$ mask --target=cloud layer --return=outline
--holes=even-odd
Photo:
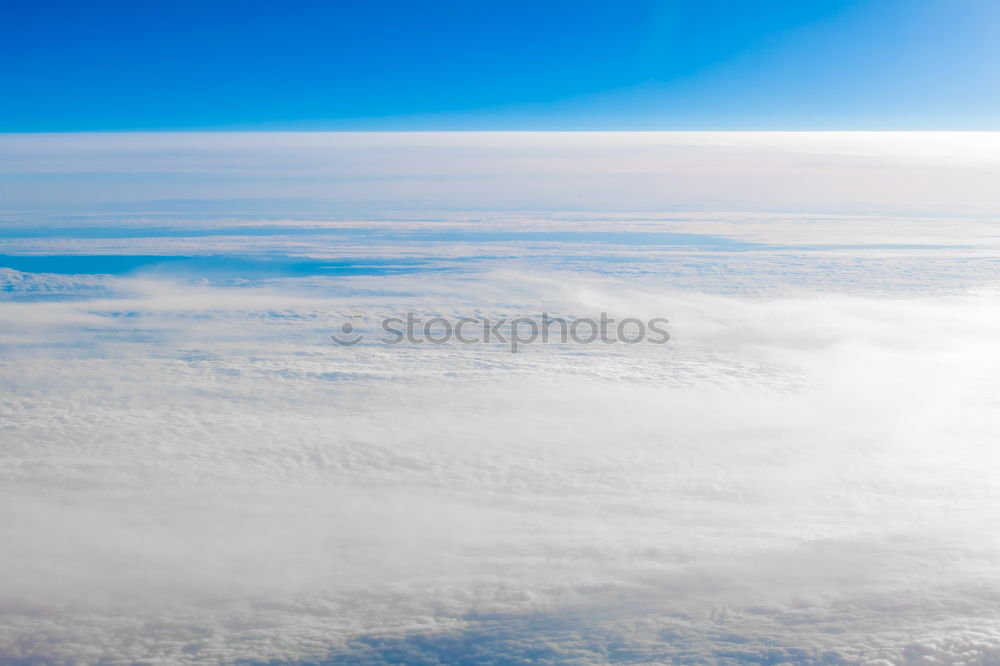
[[[1000,167],[995,133],[927,132],[827,132],[447,133],[216,133],[7,135],[0,138],[0,196],[7,214],[29,222],[38,215],[83,216],[98,213],[280,216],[346,214],[406,217],[425,211],[479,212],[513,210],[576,211],[720,211],[989,216],[999,212],[994,187]]]
[[[996,508],[996,339],[1000,323],[990,296],[888,299],[848,294],[755,299],[625,284],[613,278],[491,274],[474,276],[375,277],[359,281],[382,289],[377,299],[344,288],[341,296],[294,289],[172,286],[169,282],[124,280],[112,298],[6,303],[4,382],[4,643],[6,659],[128,662],[160,658],[173,662],[405,659],[419,663],[479,656],[591,661],[620,660],[898,662],[909,653],[952,661],[996,654],[997,629],[990,621],[1000,544],[990,535]],[[537,311],[664,315],[671,319],[672,345],[534,347],[514,356],[497,347],[334,347],[325,337],[347,314],[375,303],[380,310],[411,309],[428,313]]]
[[[16,664],[415,663],[623,663],[986,664],[1000,661],[1000,538],[996,534],[1000,425],[996,237],[993,223],[996,137],[975,135],[200,135],[0,136],[9,210],[0,229],[2,255],[17,255],[0,273],[0,662]],[[368,334],[379,318],[408,312],[426,317],[610,316],[670,319],[668,345],[531,345],[512,355],[507,345],[381,345],[372,334],[353,348],[334,345],[328,336],[348,320]],[[293,273],[245,272],[263,262],[308,267]],[[335,215],[331,199],[365,214]],[[320,213],[276,215],[285,205]],[[149,257],[194,257],[154,266]]]

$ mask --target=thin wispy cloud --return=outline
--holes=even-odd
[[[14,177],[0,184],[8,218],[42,211],[94,221],[93,214],[162,215],[264,217],[384,216],[392,210],[397,218],[446,211],[475,214],[508,210],[638,212],[720,211],[961,216],[996,214],[994,187],[1000,167],[996,136],[989,133],[599,133],[525,133],[222,133],[15,135],[0,136],[0,172]]]

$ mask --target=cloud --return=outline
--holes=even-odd
[[[995,534],[1000,316],[996,302],[994,137],[958,134],[553,134],[4,136],[0,169],[20,184],[6,201],[34,225],[28,234],[13,214],[3,230],[5,253],[48,256],[49,270],[79,255],[238,257],[419,266],[406,274],[242,276],[144,270],[99,276],[0,270],[0,542],[0,661],[7,663],[453,663],[457,661],[571,663],[992,663],[1000,659],[1000,626],[995,620],[1000,540]],[[379,318],[411,311],[429,317],[538,315],[669,318],[670,345],[531,345],[512,355],[506,345],[382,346],[372,334]],[[349,318],[369,337],[355,347],[335,347],[328,335]],[[331,220],[330,197],[364,214]],[[754,211],[677,213],[686,208]]]
[[[0,192],[9,212],[26,211],[79,216],[97,212],[186,213],[203,218],[207,211],[286,217],[305,212],[325,218],[345,214],[409,217],[416,211],[567,211],[725,211],[974,216],[990,216],[997,212],[993,186],[997,179],[996,136],[989,133],[879,132],[473,133],[224,133],[8,135],[0,138],[0,172],[16,176]]]
[[[997,315],[991,295],[880,298],[860,293],[818,293],[764,298],[691,291],[583,273],[377,276],[295,287],[286,283],[237,288],[122,278],[110,295],[66,301],[2,303],[8,356],[4,363],[2,571],[4,598],[0,653],[7,659],[62,661],[382,661],[405,654],[415,664],[475,657],[571,662],[685,660],[696,662],[906,663],[928,655],[946,663],[995,657],[997,630],[988,611],[997,593],[993,445],[996,440]],[[549,311],[667,316],[673,338],[669,346],[532,347],[517,355],[482,346],[334,348],[326,334],[350,312],[390,312],[398,308],[430,313]]]

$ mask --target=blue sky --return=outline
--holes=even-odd
[[[0,30],[0,86],[6,99],[0,106],[1,131],[52,131],[180,129],[996,129],[1000,100],[1000,4],[986,0],[743,1],[534,2],[478,0],[459,2],[138,2],[7,2]]]

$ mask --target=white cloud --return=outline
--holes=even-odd
[[[996,450],[1000,427],[996,238],[992,220],[997,164],[992,135],[919,134],[447,135],[220,135],[0,136],[0,171],[21,175],[9,207],[44,207],[49,225],[174,228],[130,238],[100,232],[3,239],[4,253],[286,256],[421,262],[410,274],[195,281],[162,271],[123,275],[55,275],[2,270],[0,310],[0,661],[15,663],[515,662],[987,664],[1000,660]],[[668,345],[529,346],[512,355],[505,346],[333,346],[327,336],[351,314],[367,315],[361,326],[411,310],[428,316],[593,315],[667,317],[672,340]],[[376,211],[362,220],[292,215],[274,222],[237,200],[238,214],[175,216],[87,216],[101,202],[231,197],[337,198]],[[413,237],[413,232],[712,234],[705,244],[621,242],[605,237]],[[459,211],[399,218],[386,210],[415,202]],[[283,224],[289,233],[254,237],[220,229]],[[59,186],[59,174],[88,174],[88,189]],[[758,212],[685,214],[677,210],[730,207]],[[64,221],[49,200],[61,200],[82,215]],[[813,210],[794,216],[760,211]]]
[[[990,296],[889,299],[850,294],[755,298],[670,290],[604,278],[499,275],[364,278],[393,297],[266,288],[225,289],[123,281],[117,298],[1,304],[17,354],[5,360],[3,548],[0,560],[6,602],[0,651],[9,658],[199,661],[319,659],[331,650],[378,660],[405,648],[417,660],[489,647],[517,656],[545,641],[552,660],[605,660],[617,644],[623,659],[764,659],[803,661],[829,653],[845,661],[901,660],[905,648],[948,661],[996,653],[997,629],[988,618],[1000,545],[991,534],[995,505],[997,335],[1000,323]],[[324,338],[345,313],[413,308],[423,312],[598,311],[668,316],[674,340],[666,347],[531,348],[518,355],[481,347],[331,347]]]
[[[948,132],[552,133],[221,133],[8,135],[0,138],[0,172],[18,175],[0,193],[9,211],[25,210],[79,214],[124,209],[133,214],[195,210],[200,215],[218,206],[247,215],[299,209],[322,213],[353,211],[366,215],[383,215],[388,211],[442,210],[461,211],[510,210],[660,211],[713,210],[927,215],[994,215],[998,211],[994,185],[1000,170],[996,134]]]

